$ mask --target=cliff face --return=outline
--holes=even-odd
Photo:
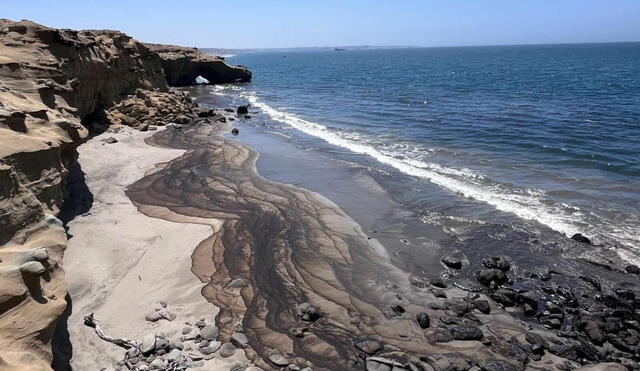
[[[115,105],[138,88],[159,91],[168,91],[160,58],[146,46],[117,31],[79,31],[52,29],[27,21],[14,22],[2,19],[0,23],[0,350],[0,368],[48,369],[51,362],[50,338],[53,326],[65,307],[66,284],[59,264],[66,242],[66,235],[61,221],[57,219],[64,199],[66,175],[77,159],[76,148],[89,133],[81,123],[102,110]]]
[[[246,68],[241,66],[232,66],[226,63],[222,58],[200,52],[197,48],[192,48],[168,45],[152,44],[144,44],[149,48],[160,55],[167,82],[171,85],[176,86],[193,85],[196,77],[201,76],[208,80],[212,84],[216,84],[240,82],[249,82],[252,76],[250,71]]]

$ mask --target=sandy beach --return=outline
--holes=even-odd
[[[113,336],[141,339],[144,335],[157,331],[165,332],[169,336],[179,334],[185,322],[194,323],[202,317],[211,323],[219,310],[203,298],[200,292],[204,284],[191,272],[191,254],[195,246],[210,235],[219,224],[214,220],[200,220],[181,217],[181,224],[148,217],[140,213],[123,192],[126,187],[165,162],[180,156],[184,151],[147,146],[143,141],[154,132],[143,133],[124,127],[119,133],[107,133],[93,138],[81,146],[79,162],[86,175],[86,182],[93,196],[93,205],[88,213],[78,216],[68,224],[71,237],[64,258],[64,265],[69,284],[72,312],[68,320],[68,329],[73,349],[71,364],[77,370],[110,368],[122,359],[122,349],[99,339],[92,329],[83,325],[83,317],[92,312],[104,325],[105,330]],[[228,370],[233,363],[245,361],[241,350],[232,357],[209,360],[203,369]],[[178,317],[172,322],[164,320],[152,323],[145,320],[145,315],[160,307],[162,301]],[[108,137],[117,138],[117,143],[107,144],[102,140]]]

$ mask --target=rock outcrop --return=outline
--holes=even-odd
[[[222,58],[201,52],[196,48],[192,48],[168,45],[152,44],[144,44],[150,49],[159,54],[162,60],[162,64],[167,82],[173,86],[182,86],[194,84],[195,80],[198,76],[203,77],[213,84],[245,82],[249,82],[252,76],[250,71],[246,68],[241,66],[232,66],[226,63]]]
[[[184,96],[169,93],[160,57],[143,44],[118,31],[78,31],[50,28],[28,21],[16,22],[0,18],[0,350],[0,368],[23,369],[48,369],[52,361],[50,342],[54,325],[66,306],[65,297],[67,289],[60,263],[67,240],[61,214],[65,198],[67,175],[76,165],[77,147],[89,134],[86,123],[108,119],[117,121],[130,116],[112,110],[112,115],[104,111],[138,94],[144,95],[150,106],[148,112],[133,126],[143,126],[145,117],[159,115],[161,102],[180,101],[186,107],[194,107]]]

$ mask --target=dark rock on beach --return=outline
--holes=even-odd
[[[457,270],[462,268],[462,261],[458,258],[451,255],[446,256],[442,258],[442,263],[449,268],[453,269],[457,269]]]
[[[480,340],[483,338],[483,334],[481,330],[475,326],[467,325],[465,326],[457,326],[452,329],[452,335],[455,340],[466,340],[464,341],[473,340]]]
[[[571,239],[580,243],[591,245],[591,240],[585,236],[579,233],[575,233],[571,238]]]
[[[423,329],[430,327],[431,322],[430,318],[428,314],[424,312],[417,313],[416,320],[419,326]]]

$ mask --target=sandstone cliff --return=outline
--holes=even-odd
[[[149,48],[160,55],[166,79],[170,85],[179,86],[192,85],[198,76],[203,77],[213,84],[241,82],[249,82],[252,76],[250,71],[244,67],[240,66],[232,66],[226,63],[222,58],[200,52],[197,48],[192,48],[168,45],[152,44],[144,44]]]
[[[67,239],[63,223],[58,219],[65,197],[67,175],[76,162],[76,148],[89,134],[84,123],[106,116],[104,110],[117,104],[141,89],[148,91],[140,93],[152,106],[166,98],[156,96],[168,90],[160,57],[143,44],[118,31],[76,31],[49,28],[29,21],[16,22],[0,18],[0,369],[49,369],[52,360],[50,342],[55,322],[65,308],[66,285],[60,263]],[[194,108],[184,96],[165,93],[172,97],[166,102],[181,101],[188,110]],[[150,108],[145,115],[158,114],[162,109]],[[135,126],[147,125],[139,116]],[[118,122],[127,116],[119,113]]]

